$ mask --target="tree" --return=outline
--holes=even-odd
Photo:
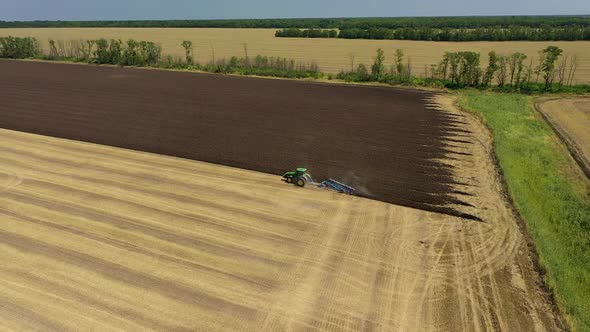
[[[439,67],[435,64],[431,64],[430,67],[430,76],[431,80],[435,80],[437,76],[437,67]]]
[[[109,46],[108,52],[109,54],[109,63],[114,64],[121,64],[122,61],[123,43],[120,39],[116,40],[115,39],[111,39]]]
[[[397,74],[397,75],[401,77],[403,73],[404,69],[403,59],[404,55],[404,53],[402,49],[396,49],[395,52],[395,66]]]
[[[457,80],[461,86],[478,86],[481,75],[480,62],[480,54],[477,52],[459,52],[457,55],[459,62],[460,68],[459,72],[459,76]]]
[[[92,63],[93,53],[93,47],[96,41],[94,40],[86,40],[86,47],[83,46],[83,54],[84,60],[90,63],[91,61]]]
[[[192,41],[186,40],[184,40],[181,44],[185,51],[185,59],[187,64],[193,64],[193,45]]]
[[[353,53],[349,53],[349,57],[351,68],[351,72],[355,71],[354,70],[355,60],[355,54]]]
[[[519,53],[514,53],[508,57],[508,61],[510,82],[509,84],[512,86],[513,86],[514,78],[516,70],[516,64],[517,60],[516,55]]]
[[[569,67],[568,75],[566,83],[570,86],[573,84],[574,79],[576,70],[578,65],[578,61],[577,56],[575,53],[571,58],[570,60]]]
[[[533,64],[533,60],[531,57],[529,64],[526,68],[526,79],[525,79],[527,87],[529,85],[530,85],[531,80],[534,69]]]
[[[112,60],[109,53],[109,48],[108,50],[109,45],[108,41],[105,39],[98,39],[100,40],[96,40],[96,49],[94,53],[95,62],[99,64],[105,64],[112,63],[111,60]]]
[[[58,51],[56,46],[56,42],[52,39],[50,39],[49,42],[49,58],[52,59],[57,59],[58,57]]]
[[[501,54],[498,58],[498,64],[499,64],[497,76],[497,83],[499,87],[501,87],[505,85],[507,74],[508,69],[507,68],[507,63],[508,61],[506,56],[502,55]]]
[[[408,57],[406,64],[405,72],[404,75],[403,79],[408,82],[411,79],[412,75],[412,63],[411,58]]]
[[[458,78],[459,80],[459,69],[460,61],[459,54],[454,52],[447,52],[447,56],[449,57],[450,75],[451,80],[451,84],[457,84],[459,83]]]
[[[57,48],[58,56],[62,58],[65,57],[66,57],[66,49],[65,42],[62,40],[58,40],[57,43]]]
[[[445,82],[447,79],[448,72],[450,57],[450,53],[448,52],[446,52],[443,57],[439,65],[439,71],[442,75],[442,78]]]
[[[384,52],[380,47],[377,51],[377,56],[376,54],[375,60],[371,68],[371,72],[373,76],[374,76],[378,79],[381,77],[384,71],[384,63],[385,59]]]
[[[558,83],[560,87],[562,87],[566,78],[566,69],[568,65],[568,60],[569,56],[565,55],[558,63],[557,65],[557,69]]]
[[[215,50],[212,42],[211,40],[209,41],[211,50],[212,58],[212,63],[214,64],[216,63]]]
[[[520,79],[522,75],[522,71],[524,67],[523,61],[526,59],[526,55],[521,53],[518,52],[511,54],[508,60],[510,71],[510,86],[519,86],[520,82]]]
[[[516,70],[515,85],[519,87],[522,85],[522,74],[525,67],[524,63],[524,59],[525,61],[527,57],[525,54],[519,53],[517,52],[515,58],[516,56]]]
[[[248,52],[248,44],[246,43],[243,44],[244,54],[244,67],[249,68],[250,66],[250,60]]]
[[[135,65],[139,65],[139,60],[138,49],[139,43],[133,39],[129,39],[127,42],[127,46],[124,50],[122,54],[122,59],[121,64],[124,65],[129,65],[133,66]]]
[[[369,80],[369,73],[367,67],[363,64],[362,63],[357,66],[356,73],[355,73],[360,81],[365,81]]]
[[[155,65],[160,60],[161,56],[161,47],[153,42],[147,41],[141,41],[139,44],[139,56],[140,62],[138,65],[142,66],[149,65]]]
[[[483,76],[482,83],[483,87],[488,87],[491,83],[495,75],[495,74],[499,68],[498,62],[499,58],[496,52],[492,51],[488,53],[488,66]]]
[[[34,38],[28,37],[24,37],[24,38],[8,36],[9,37],[0,37],[0,58],[12,58],[14,59],[31,58],[37,57],[41,54],[39,42]]]
[[[553,82],[555,74],[555,64],[556,60],[560,57],[563,52],[563,50],[556,46],[549,46],[541,52],[544,55],[542,63],[540,65],[540,72],[542,72],[545,85],[545,90],[549,90]]]

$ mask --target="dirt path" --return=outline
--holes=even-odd
[[[457,162],[453,167],[461,168],[478,192],[470,199],[481,208],[483,223],[310,188],[301,189],[281,183],[277,177],[255,172],[198,162],[0,129],[0,303],[0,327],[15,330],[91,330],[233,331],[318,330],[345,331],[407,331],[462,330],[549,331],[558,329],[552,313],[536,283],[539,278],[532,267],[524,240],[509,209],[500,196],[495,171],[487,159],[489,138],[481,134],[478,143],[456,148],[472,152],[473,158]],[[450,99],[430,101],[458,114]],[[486,133],[467,115],[464,122],[475,132]]]
[[[540,110],[568,147],[568,148],[587,176],[590,178],[590,98],[563,98],[545,101],[541,100],[538,106]]]

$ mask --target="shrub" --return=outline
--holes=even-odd
[[[160,61],[161,55],[161,47],[152,42],[146,41],[136,41],[132,39],[127,40],[127,47],[123,50],[122,54],[122,58],[120,64],[124,65],[133,66],[145,66],[156,65]]]
[[[109,51],[109,44],[107,40],[105,39],[98,39],[100,40],[96,40],[96,49],[94,52],[95,62],[98,64],[112,64],[111,59]]]
[[[35,58],[41,55],[40,47],[39,43],[35,38],[27,37],[22,38],[9,36],[10,37],[0,37],[0,57],[3,58],[21,59],[28,58]]]
[[[371,72],[374,77],[378,80],[380,79],[384,71],[384,63],[385,59],[384,52],[381,48],[378,48],[376,56],[374,62],[371,68]]]
[[[360,63],[355,70],[356,71],[348,72],[340,72],[336,77],[336,78],[346,80],[344,81],[353,82],[366,82],[371,80],[372,78],[370,74],[369,73],[368,69],[365,64]]]
[[[120,40],[111,39],[109,46],[108,52],[108,56],[109,62],[107,63],[114,64],[120,64],[122,60],[122,54],[123,50],[122,41]]]
[[[192,64],[193,62],[193,45],[192,41],[186,40],[184,40],[181,44],[185,51],[185,60],[187,64]]]

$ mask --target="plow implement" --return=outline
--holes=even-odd
[[[332,179],[329,179],[322,182],[317,186],[320,188],[325,188],[333,190],[342,193],[353,195],[355,191],[355,189],[349,186]]]

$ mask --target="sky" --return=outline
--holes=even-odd
[[[92,0],[0,0],[0,20],[10,21],[37,20],[120,20],[143,19],[206,19],[314,17],[437,16],[490,15],[547,15],[590,14],[590,0],[565,0],[561,1],[547,0],[399,0],[250,0],[243,1],[237,0]]]

